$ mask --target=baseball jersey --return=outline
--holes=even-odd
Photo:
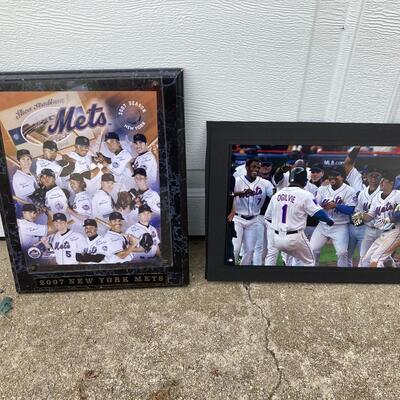
[[[332,189],[331,185],[323,186],[320,187],[317,192],[316,199],[317,203],[321,205],[322,209],[326,203],[333,201],[336,205],[357,206],[357,196],[355,191],[347,184],[343,183],[338,189],[334,190]],[[325,210],[329,217],[334,220],[336,225],[350,223],[350,216],[342,213],[335,209]],[[319,222],[325,224],[325,222]]]
[[[56,233],[53,239],[51,245],[54,251],[56,259],[56,263],[59,265],[67,264],[76,264],[80,263],[76,259],[76,253],[83,253],[85,248],[86,243],[86,239],[82,234],[68,230],[65,234]]]
[[[111,163],[109,167],[117,182],[121,181],[122,177],[127,177],[131,178],[131,171],[128,167],[128,163],[132,160],[132,156],[128,151],[123,149],[117,154],[113,154],[111,157]]]
[[[54,213],[66,213],[68,209],[68,201],[66,196],[63,190],[57,186],[56,186],[46,192],[45,199],[45,204],[48,209]]]
[[[347,175],[346,179],[350,186],[354,189],[356,193],[358,193],[363,190],[363,185],[362,176],[360,172],[359,172],[354,166],[348,175]]]
[[[375,197],[380,195],[381,193],[379,186],[378,186],[376,190],[372,193],[370,195],[368,187],[365,187],[360,193],[359,192],[357,205],[355,209],[355,212],[359,212],[366,213],[368,212]],[[373,221],[369,221],[364,223],[367,225],[372,226],[373,226]]]
[[[63,168],[61,167],[57,161],[53,160],[49,160],[41,158],[36,159],[36,175],[39,176],[42,170],[45,169],[51,169],[55,174],[57,178],[61,172]]]
[[[103,218],[105,217],[114,211],[114,201],[108,193],[101,189],[97,190],[92,199],[92,213],[95,218]]]
[[[81,216],[87,218],[92,218],[92,202],[91,198],[86,191],[81,191],[83,192],[76,193],[74,200],[71,206],[72,209]],[[73,226],[73,230],[83,231],[83,221],[72,214],[71,213],[71,217],[75,223]]]
[[[157,162],[155,157],[150,150],[137,156],[134,162],[134,169],[140,168],[144,168],[146,171],[148,183],[151,188],[157,187],[158,177],[158,167]]]
[[[247,189],[251,189],[256,194],[252,196],[250,195],[243,197],[235,196],[234,202],[236,213],[240,215],[251,216],[259,215],[262,207],[267,196],[272,198],[273,192],[273,185],[269,181],[262,178],[258,177],[251,183],[245,176],[240,176],[235,179],[235,183],[234,192],[242,192]]]
[[[394,190],[384,199],[382,199],[382,192],[374,198],[370,207],[368,214],[376,218],[382,219],[387,217],[391,217],[397,205],[400,204],[400,190]]]
[[[12,184],[15,195],[20,198],[26,201],[30,201],[29,200],[28,196],[33,193],[38,186],[35,178],[33,175],[24,173],[22,170],[17,170],[14,175],[12,179]]]
[[[47,235],[47,225],[43,225],[28,221],[24,219],[18,219],[17,221],[19,234],[22,248],[27,248],[38,242],[40,238]]]
[[[86,245],[84,251],[85,254],[96,255],[101,254],[105,255],[107,250],[107,243],[103,236],[97,235],[94,239],[90,240],[88,237],[87,240]],[[93,264],[95,262],[89,262],[89,264]]]
[[[132,253],[132,259],[135,260],[145,259],[152,258],[156,255],[157,249],[160,242],[156,228],[151,225],[145,226],[139,222],[129,228],[126,232],[126,234],[131,235],[140,240],[141,240],[143,234],[148,233],[152,236],[153,244],[149,252],[140,252]],[[140,247],[139,243],[136,247]]]
[[[75,167],[74,172],[76,173],[80,173],[88,171],[89,171],[97,166],[96,165],[92,160],[93,154],[89,151],[86,156],[81,156],[75,152],[72,152],[68,155],[75,160]]]
[[[306,228],[307,216],[312,216],[322,208],[315,203],[313,195],[304,189],[295,186],[284,188],[272,196],[271,200],[267,209],[265,217],[268,220],[272,221],[273,228],[282,232],[303,230]]]
[[[139,195],[142,201],[142,202],[147,204],[151,209],[154,214],[160,214],[160,197],[158,193],[151,189],[147,189],[146,191]]]
[[[103,237],[105,243],[102,247],[102,254],[106,255],[105,259],[101,262],[106,263],[121,263],[133,260],[130,253],[126,258],[120,258],[115,254],[127,248],[129,244],[128,241],[122,234],[109,230]]]

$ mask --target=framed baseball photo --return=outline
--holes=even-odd
[[[28,292],[183,285],[188,283],[187,225],[183,95],[183,72],[177,68],[156,70],[129,70],[25,73],[6,73],[0,75],[0,117],[1,139],[0,154],[1,210],[17,292]]]
[[[207,255],[206,277],[210,280],[342,282],[400,282],[400,139],[398,133],[399,126],[394,124],[287,123],[283,122],[208,122],[207,165],[207,205],[206,209]]]

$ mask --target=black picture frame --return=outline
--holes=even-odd
[[[226,265],[225,260],[226,218],[228,212],[228,190],[229,186],[232,145],[236,144],[251,145],[316,144],[328,145],[371,146],[400,146],[399,124],[345,123],[299,122],[245,122],[207,121],[206,189],[206,279],[210,281],[246,281],[261,282],[265,281],[363,283],[400,283],[400,269],[394,268],[381,268],[377,269],[365,268],[313,267],[239,266]]]
[[[98,97],[105,104],[104,113],[107,117],[105,132],[118,130],[128,142],[133,142],[132,136],[137,133],[146,135],[147,128],[138,121],[152,121],[154,151],[149,147],[149,152],[156,152],[158,159],[158,178],[155,191],[159,191],[159,221],[156,229],[161,240],[158,255],[138,261],[122,263],[97,263],[73,265],[65,264],[55,266],[54,256],[48,265],[34,265],[22,248],[17,221],[18,208],[8,172],[11,161],[18,166],[16,158],[12,160],[5,138],[16,148],[22,143],[27,143],[28,134],[23,133],[24,126],[21,121],[20,133],[12,138],[6,123],[0,115],[2,139],[0,147],[0,184],[2,188],[0,199],[1,212],[16,288],[19,293],[103,289],[176,286],[189,284],[186,181],[183,69],[168,68],[164,69],[91,70],[77,71],[11,72],[0,74],[0,113],[10,107],[17,115],[25,117],[24,113],[46,106],[58,107],[57,102],[47,98],[48,103],[34,103],[42,95],[54,94],[54,100],[59,96],[86,96],[91,99]],[[74,127],[64,123],[64,131],[58,126],[68,137],[79,129],[77,118],[74,114]],[[143,117],[146,109],[135,96],[148,99],[150,106],[147,110],[147,116]],[[104,144],[104,131],[99,136],[93,135],[99,145],[99,150]],[[90,118],[89,109],[82,106],[82,114],[86,116],[86,123]],[[131,105],[131,114],[126,114],[125,109]],[[137,204],[148,204],[141,197]],[[29,136],[34,146],[38,140]],[[28,97],[28,103],[23,103],[24,95]],[[135,166],[132,157],[132,171]]]

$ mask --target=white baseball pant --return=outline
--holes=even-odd
[[[233,238],[233,242],[235,259],[236,261],[238,259],[241,248],[243,246],[242,250],[242,254],[241,265],[252,265],[254,251],[257,238],[257,234],[259,227],[260,222],[257,216],[249,220],[247,220],[237,215],[233,219],[236,233],[237,237]]]
[[[337,258],[337,267],[348,267],[348,240],[349,242],[348,224],[342,224],[330,226],[326,224],[319,223],[312,235],[310,242],[311,247],[314,253],[315,260],[316,264],[314,265],[319,266],[320,252],[322,248],[329,239],[331,239],[336,252]]]

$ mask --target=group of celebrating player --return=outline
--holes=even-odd
[[[227,262],[231,264],[276,266],[280,252],[286,266],[319,266],[321,249],[330,240],[335,250],[338,267],[373,267],[396,266],[392,256],[400,244],[400,193],[396,185],[396,174],[392,172],[370,167],[365,170],[365,180],[355,166],[356,159],[360,151],[360,147],[354,147],[348,153],[342,165],[326,168],[322,165],[307,166],[303,159],[297,159],[294,164],[281,166],[271,175],[272,163],[266,162],[262,163],[258,158],[248,158],[245,164],[238,167],[233,175],[231,180],[228,222]],[[357,247],[359,251],[359,262],[353,259]]]
[[[158,229],[160,225],[160,202],[157,160],[149,148],[145,134],[137,134],[133,135],[133,143],[123,144],[116,132],[107,132],[100,144],[105,146],[96,153],[91,151],[89,138],[85,136],[76,136],[74,150],[68,154],[59,154],[58,143],[48,140],[43,143],[43,155],[34,161],[29,149],[19,149],[16,156],[19,168],[12,177],[12,186],[19,216],[18,223],[21,245],[26,254],[37,263],[39,258],[45,253],[59,265],[103,263],[111,264],[150,259],[160,255],[160,239]]]

